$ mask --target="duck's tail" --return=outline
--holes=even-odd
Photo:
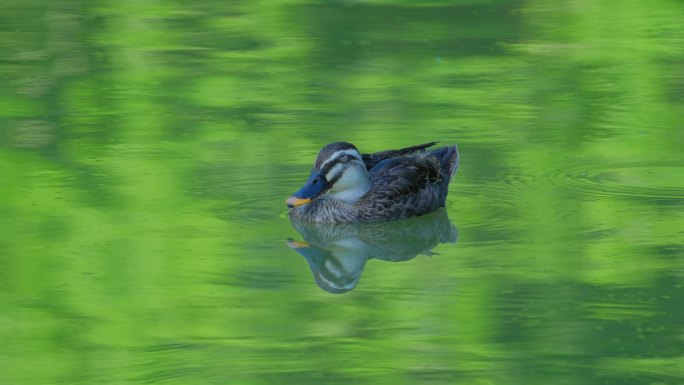
[[[432,151],[432,155],[434,155],[440,162],[441,169],[449,178],[453,177],[458,169],[459,165],[459,155],[458,150],[456,144],[453,145],[439,148],[439,149]]]

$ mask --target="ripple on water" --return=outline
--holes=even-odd
[[[470,231],[470,240],[480,242],[509,242],[517,237],[517,230],[542,222],[544,227],[554,227],[572,220],[575,211],[567,203],[565,199],[557,200],[557,204],[549,207],[549,202],[540,202],[527,198],[547,195],[553,199],[558,199],[559,192],[571,199],[582,199],[597,200],[604,199],[637,200],[671,204],[684,204],[684,166],[669,164],[630,164],[594,165],[585,164],[573,167],[564,167],[555,172],[540,174],[508,173],[480,179],[477,185],[458,184],[448,199],[448,207],[454,207],[454,213],[472,208],[477,210],[458,223],[464,234]],[[473,237],[473,231],[477,233],[477,237]]]
[[[290,171],[287,166],[279,165],[274,166],[270,173],[265,174],[249,167],[232,167],[228,164],[221,164],[221,168],[215,165],[197,171],[195,179],[189,184],[188,191],[195,199],[210,203],[210,210],[220,219],[231,222],[253,225],[261,225],[271,223],[273,218],[286,209],[285,199],[304,183],[309,175],[303,173],[295,174]]]
[[[516,229],[523,228],[524,222],[511,219],[518,217],[520,191],[527,188],[531,183],[519,174],[500,174],[478,179],[477,184],[466,184],[456,178],[447,197],[447,209],[454,214],[453,221],[467,232],[474,231],[479,234],[475,239],[471,237],[470,242],[487,243],[496,243],[505,242],[512,237]],[[461,216],[466,219],[460,220]]]
[[[661,165],[625,164],[593,169],[566,169],[555,173],[550,176],[555,183],[566,187],[583,197],[596,198],[613,197],[629,199],[678,200],[684,199],[684,166],[678,165]]]

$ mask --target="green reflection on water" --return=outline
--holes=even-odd
[[[677,2],[536,2],[470,1],[457,5],[439,1],[306,2],[292,1],[170,3],[9,1],[0,15],[0,189],[0,384],[152,383],[269,383],[678,384],[684,380],[683,282],[684,176],[681,149],[684,138],[684,6]],[[285,217],[284,199],[304,181],[319,147],[344,139],[369,152],[436,140],[460,144],[461,166],[448,199],[449,218],[459,228],[459,243],[436,246],[434,257],[420,256],[399,264],[369,260],[363,272],[363,284],[340,296],[329,295],[314,284],[307,263],[284,243],[298,236]]]

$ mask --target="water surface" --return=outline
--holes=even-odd
[[[471,1],[458,5],[443,1],[292,1],[174,3],[9,1],[0,15],[0,268],[0,384],[322,384],[681,384],[684,380],[684,129],[684,5],[673,0],[642,3],[589,2]],[[365,153],[429,142],[458,143],[462,161],[440,220],[410,225],[416,240],[393,252],[384,240],[402,236],[402,229],[299,229],[287,220],[284,199],[302,186],[320,146],[339,140],[351,141]],[[335,294],[320,285],[324,267],[329,286],[339,279],[345,289]],[[345,240],[330,251],[321,230]],[[308,254],[295,247],[305,242],[318,248]]]

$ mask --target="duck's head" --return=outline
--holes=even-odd
[[[304,186],[285,201],[290,208],[305,204],[317,199],[337,199],[352,204],[368,191],[369,180],[365,165],[359,152],[354,145],[346,142],[338,142],[327,145],[320,150],[310,175]]]

